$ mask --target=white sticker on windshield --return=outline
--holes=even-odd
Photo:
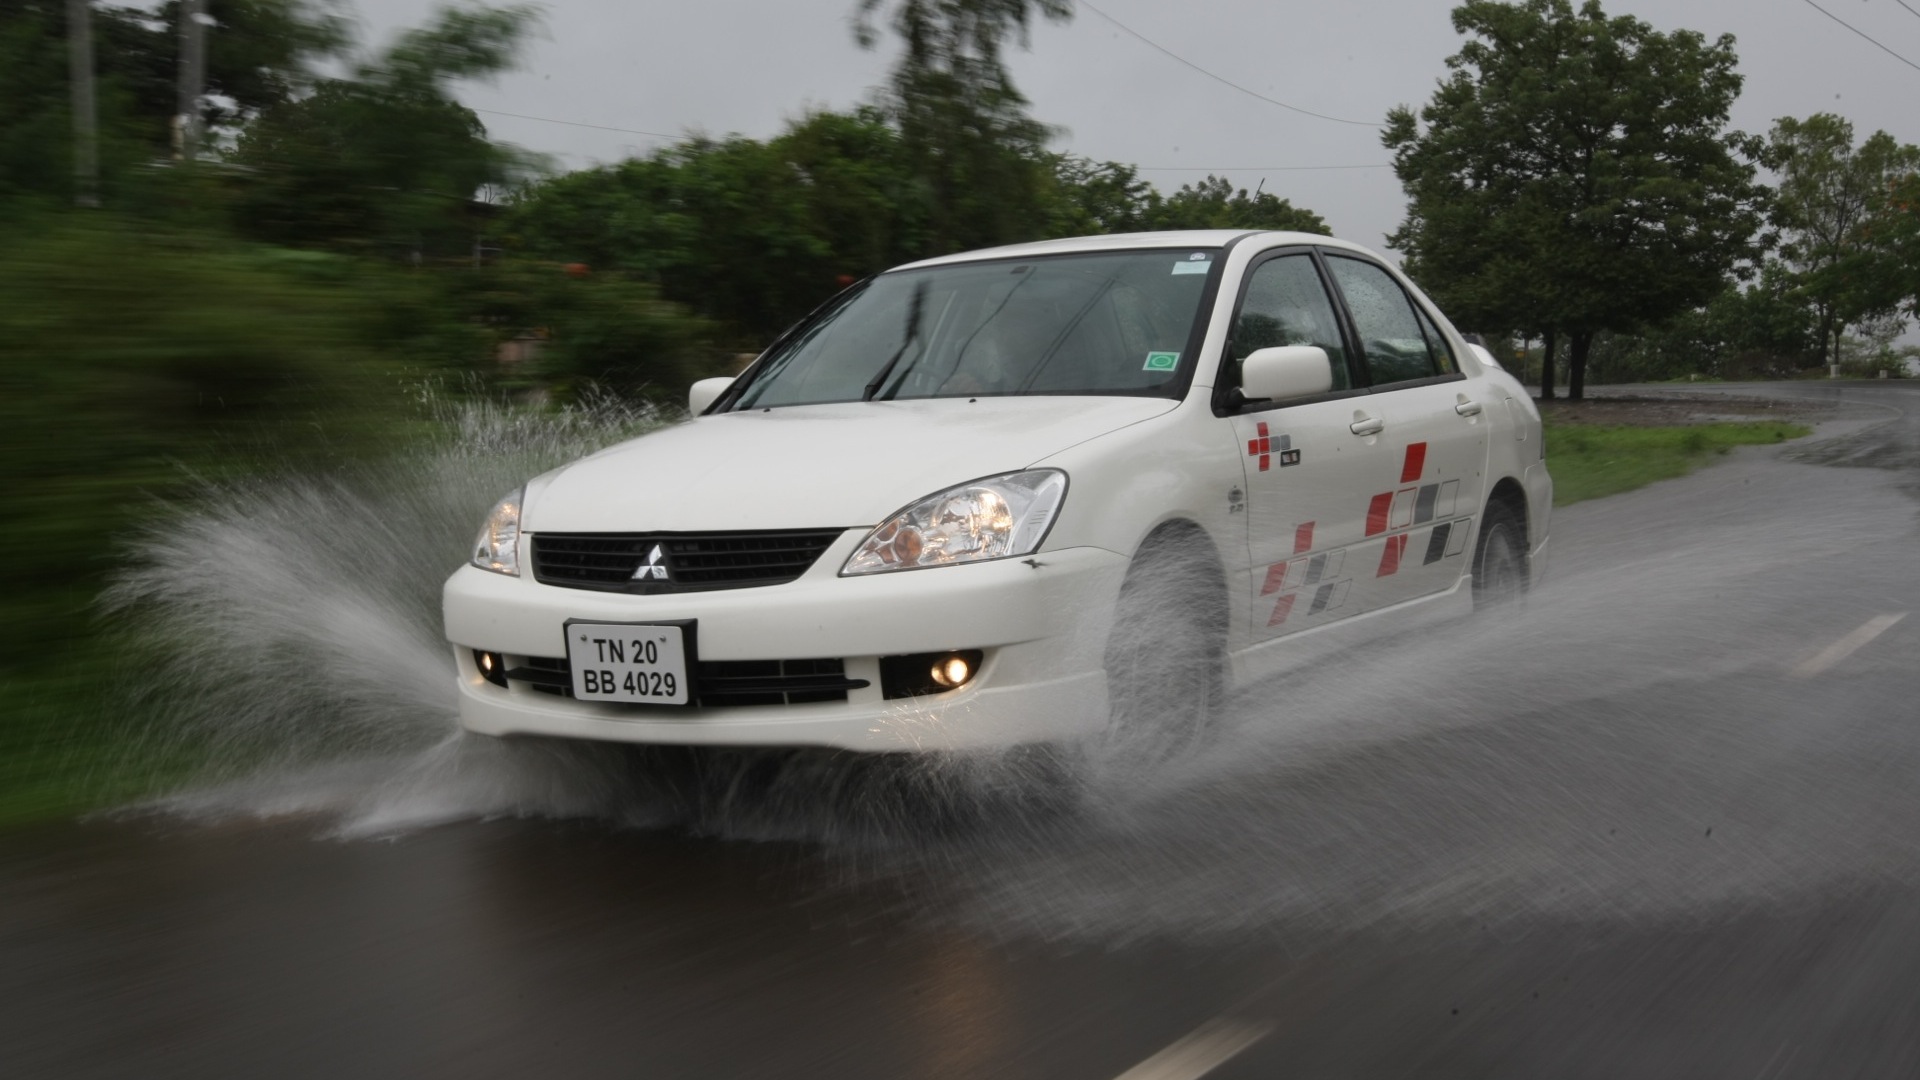
[[[1147,354],[1143,371],[1171,371],[1176,370],[1180,354],[1176,352],[1156,351]]]
[[[1171,273],[1175,275],[1190,274],[1204,274],[1208,272],[1211,265],[1210,261],[1194,261],[1190,260],[1175,263]]]

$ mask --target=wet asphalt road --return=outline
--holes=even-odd
[[[1559,514],[1552,578],[1520,625],[1385,647],[1397,683],[1327,676],[1252,695],[1228,744],[1167,783],[1101,785],[1078,813],[992,809],[957,827],[894,822],[877,838],[846,839],[842,806],[780,828],[711,816],[686,829],[594,820],[472,820],[341,839],[325,812],[287,818],[145,815],[35,828],[0,837],[0,1076],[1116,1077],[1121,1075],[1247,1077],[1920,1077],[1920,614],[1845,648],[1873,624],[1920,608],[1913,484],[1920,483],[1920,386],[1767,386],[1762,392],[1852,403],[1823,444],[1744,451],[1695,476]],[[1284,698],[1325,721],[1306,733],[1265,721]]]

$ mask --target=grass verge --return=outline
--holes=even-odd
[[[1661,480],[1682,476],[1715,460],[1739,445],[1773,444],[1808,435],[1812,429],[1800,424],[1780,422],[1729,422],[1680,426],[1601,426],[1548,418],[1546,422],[1547,462],[1554,481],[1556,507],[1621,493]]]

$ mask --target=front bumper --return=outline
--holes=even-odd
[[[1106,724],[1107,706],[1101,659],[1114,598],[1126,568],[1126,557],[1097,548],[1076,548],[995,562],[844,578],[836,573],[866,530],[849,530],[796,582],[767,587],[646,596],[557,587],[463,566],[442,591],[446,631],[458,660],[462,724],[488,736],[531,735],[680,745],[825,746],[862,750],[953,749],[1043,741],[1097,731]],[[474,663],[473,648],[505,654],[510,667],[529,657],[566,657],[564,623],[570,619],[615,622],[696,619],[701,661],[841,659],[849,678],[869,681],[843,702],[698,708],[590,703],[538,691],[517,681],[504,688],[485,681]],[[963,688],[930,696],[885,700],[879,674],[880,656],[979,648],[987,654],[980,673]]]

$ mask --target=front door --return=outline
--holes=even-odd
[[[1238,363],[1258,348],[1282,345],[1316,345],[1327,352],[1332,366],[1333,397],[1267,409],[1250,408],[1231,418],[1242,447],[1251,567],[1244,585],[1251,598],[1251,640],[1257,642],[1325,624],[1358,612],[1355,575],[1372,572],[1351,555],[1350,546],[1363,540],[1368,506],[1366,495],[1387,463],[1379,439],[1352,431],[1368,414],[1367,395],[1351,396],[1352,370],[1336,310],[1313,258],[1304,251],[1271,256],[1251,269],[1234,324],[1226,386],[1238,386]]]

